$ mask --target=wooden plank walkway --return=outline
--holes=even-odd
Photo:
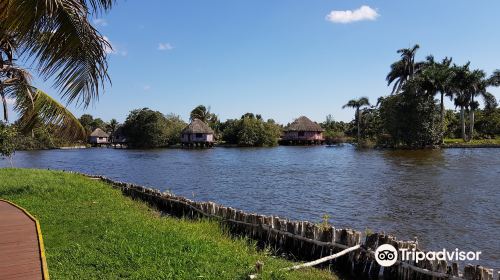
[[[0,279],[5,280],[15,280],[19,279],[28,280],[48,280],[48,274],[46,266],[43,246],[43,242],[39,225],[36,219],[23,209],[7,201],[0,199]]]

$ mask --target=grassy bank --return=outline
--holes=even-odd
[[[445,147],[479,147],[496,146],[500,147],[500,137],[498,137],[494,139],[474,139],[468,142],[463,141],[463,139],[459,138],[456,139],[446,138],[443,145]]]
[[[254,264],[259,260],[264,262],[264,274],[262,279],[337,279],[328,272],[313,269],[284,274],[275,272],[280,268],[292,265],[292,263],[272,256],[265,252],[256,250],[254,244],[244,239],[233,239],[223,232],[217,223],[208,221],[193,221],[164,217],[144,204],[125,197],[105,183],[77,175],[54,171],[19,169],[0,169],[0,197],[11,201],[23,207],[39,219],[42,229],[51,279],[244,279],[253,272]]]

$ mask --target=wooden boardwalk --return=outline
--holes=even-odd
[[[0,199],[0,280],[7,280],[21,279],[26,280],[48,280],[48,275],[43,248],[43,242],[39,225],[35,218],[23,209],[9,202]]]

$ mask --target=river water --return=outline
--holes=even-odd
[[[159,150],[129,150],[98,148],[75,150],[60,150],[17,152],[13,160],[16,167],[46,168],[77,171],[108,176],[113,179],[146,185],[165,190],[197,200],[208,200],[247,211],[293,219],[319,222],[324,214],[328,214],[333,225],[337,227],[348,227],[363,231],[367,229],[394,234],[400,239],[412,239],[416,237],[426,250],[451,250],[482,251],[481,260],[477,263],[500,270],[500,149],[453,149],[416,151],[358,150],[349,145],[335,147],[218,148],[206,150],[163,149]],[[0,166],[8,166],[7,160],[0,160]]]

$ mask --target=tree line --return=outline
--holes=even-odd
[[[376,104],[371,104],[366,97],[350,100],[341,108],[355,108],[355,118],[350,122],[336,122],[330,114],[320,125],[325,129],[324,136],[327,143],[339,143],[347,141],[357,142],[359,147],[403,147],[416,148],[433,147],[442,144],[445,138],[460,138],[464,140],[496,138],[500,135],[500,109],[494,96],[488,90],[500,85],[500,71],[496,70],[490,75],[479,69],[471,69],[470,63],[456,65],[451,58],[446,57],[437,61],[431,54],[421,61],[415,60],[419,45],[410,48],[397,50],[401,58],[393,63],[386,78],[388,85],[392,86],[390,94],[378,98]],[[92,131],[99,127],[113,136],[120,127],[122,132],[126,136],[131,147],[144,148],[164,147],[179,144],[182,129],[187,125],[177,114],[166,114],[146,108],[133,110],[122,125],[113,119],[108,122],[85,113],[78,119],[52,99],[44,94],[34,94],[39,90],[29,87],[25,93],[13,91],[20,85],[8,83],[18,83],[20,78],[16,78],[9,72],[3,77],[12,76],[14,80],[4,80],[4,122],[0,123],[0,144],[3,154],[9,154],[9,150],[50,149],[77,143],[82,144]],[[271,119],[264,120],[260,114],[247,113],[238,118],[220,121],[216,114],[210,111],[210,107],[199,105],[190,112],[190,120],[197,118],[208,124],[214,131],[216,140],[220,143],[241,146],[276,146],[285,126],[277,123]],[[11,94],[16,94],[15,108],[20,115],[20,119],[9,125],[5,102]],[[11,49],[0,49],[3,64],[10,65],[8,58]],[[445,99],[451,100],[455,108],[445,109]],[[478,100],[484,101],[482,108]]]
[[[446,57],[437,62],[431,54],[422,61],[416,61],[415,56],[419,48],[416,44],[413,48],[399,49],[400,59],[392,64],[386,80],[392,87],[391,95],[379,97],[376,104],[372,106],[366,97],[351,100],[343,107],[351,107],[356,109],[355,121],[357,128],[357,140],[360,145],[375,145],[385,147],[401,147],[420,148],[436,146],[442,144],[446,136],[454,138],[461,137],[465,141],[470,141],[475,138],[494,138],[500,135],[500,110],[494,95],[487,91],[492,87],[500,86],[500,71],[496,70],[489,76],[481,69],[471,69],[470,64],[460,65],[452,63],[452,58]],[[458,114],[451,110],[446,110],[444,104],[445,98],[449,98],[459,110]],[[481,110],[478,99],[482,99],[484,106]]]
[[[247,146],[274,146],[278,144],[282,126],[278,125],[271,119],[265,121],[260,114],[246,113],[239,119],[232,119],[222,122],[218,119],[217,115],[211,112],[209,107],[199,105],[190,112],[190,121],[198,119],[206,123],[213,129],[216,140],[230,145]],[[121,127],[123,132],[130,146],[136,148],[153,148],[170,146],[175,145],[180,143],[180,136],[182,131],[187,125],[178,115],[172,114],[165,115],[158,111],[147,108],[132,110]]]

